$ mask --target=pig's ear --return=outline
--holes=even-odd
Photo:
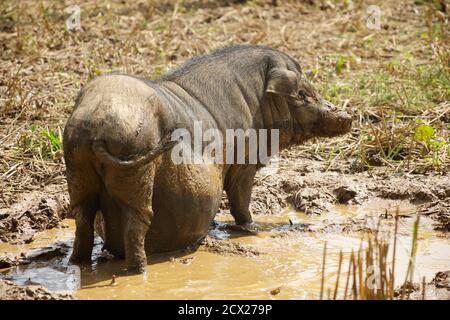
[[[266,92],[278,94],[283,96],[287,96],[295,98],[298,94],[299,82],[299,78],[297,74],[293,71],[283,68],[274,68],[269,72],[268,77]]]

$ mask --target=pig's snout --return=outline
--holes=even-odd
[[[343,111],[328,111],[328,110],[322,114],[322,122],[320,126],[319,125],[319,129],[318,136],[332,137],[340,135],[347,133],[351,130],[352,121],[352,117],[347,113]]]
[[[338,113],[337,118],[341,128],[341,133],[339,134],[344,134],[349,132],[351,129],[352,121],[352,117],[347,113],[342,111]]]
[[[322,98],[322,105],[326,111],[323,114],[326,125],[333,131],[329,134],[333,136],[347,133],[351,130],[352,118],[347,112],[343,111],[339,111],[337,107],[330,102]]]

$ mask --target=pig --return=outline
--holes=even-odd
[[[172,135],[180,125],[188,132],[193,133],[194,122],[201,122],[204,130],[215,129],[223,133],[228,129],[279,129],[279,149],[302,143],[313,137],[332,137],[350,132],[352,119],[347,113],[338,109],[320,96],[303,74],[299,63],[289,55],[275,49],[253,45],[234,45],[192,59],[154,81],[121,74],[110,74],[95,78],[82,88],[76,100],[74,109],[65,126],[63,140],[66,173],[71,209],[76,222],[76,228],[73,252],[70,259],[72,263],[90,263],[95,229],[103,239],[105,248],[119,258],[125,258],[128,272],[144,273],[148,254],[182,249],[195,244],[204,238],[219,208],[223,190],[227,194],[231,213],[237,226],[248,229],[253,224],[249,206],[254,176],[263,163],[174,163],[172,154],[181,142]],[[97,212],[102,218],[95,223]]]

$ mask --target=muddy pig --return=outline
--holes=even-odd
[[[279,129],[279,149],[301,143],[312,137],[331,137],[347,133],[351,127],[351,117],[322,98],[304,76],[299,64],[290,56],[277,50],[261,46],[239,45],[221,49],[210,54],[194,58],[155,81],[150,81],[127,75],[113,74],[98,77],[84,86],[77,97],[74,110],[67,122],[64,132],[64,153],[71,206],[76,222],[76,234],[71,261],[75,263],[90,262],[95,228],[104,240],[104,247],[115,255],[126,259],[127,269],[131,272],[144,272],[147,254],[181,249],[196,243],[204,237],[219,208],[222,192],[226,191],[235,223],[245,228],[252,223],[249,205],[254,176],[262,164],[204,163],[174,163],[172,155],[179,142],[170,135],[181,123],[187,132],[194,133],[194,123],[201,122],[203,130],[215,129],[223,133],[228,129]],[[101,223],[93,224],[97,213],[101,213]]]

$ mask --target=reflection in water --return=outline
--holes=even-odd
[[[231,222],[231,215],[218,215],[219,224],[211,232],[212,236],[253,247],[262,253],[256,256],[224,255],[209,252],[201,247],[195,252],[162,254],[150,257],[146,275],[127,275],[124,271],[125,265],[123,260],[105,258],[101,252],[101,241],[97,239],[92,266],[77,267],[68,264],[70,246],[65,254],[56,256],[48,260],[34,260],[28,265],[12,269],[0,276],[26,285],[29,281],[41,284],[55,291],[74,291],[77,298],[84,299],[318,299],[320,290],[322,252],[325,240],[327,245],[326,285],[333,286],[337,268],[340,249],[348,254],[352,249],[357,250],[361,242],[361,233],[286,232],[291,229],[290,220],[297,226],[303,224],[315,224],[332,221],[334,223],[350,218],[356,218],[369,213],[377,216],[387,208],[390,213],[396,212],[392,202],[373,203],[362,207],[335,207],[332,213],[321,216],[309,216],[288,210],[281,215],[273,216],[255,216],[256,227],[259,232],[255,235],[244,235],[223,228],[225,222]],[[439,271],[446,270],[450,264],[450,245],[447,239],[441,237],[431,229],[430,223],[424,217],[420,229],[420,240],[415,274],[418,280],[424,276],[429,280]],[[48,230],[37,235],[35,241],[28,245],[16,245],[0,244],[0,252],[18,253],[47,246],[58,241],[71,246],[74,233],[73,221],[67,221],[69,228],[56,230]],[[399,240],[400,245],[396,265],[397,279],[401,279],[406,271],[411,240],[410,236],[414,219],[402,219]],[[406,205],[401,207],[401,213],[406,215],[414,211],[414,207]],[[171,257],[183,257],[183,259],[171,259]],[[114,274],[117,278],[112,280]]]

